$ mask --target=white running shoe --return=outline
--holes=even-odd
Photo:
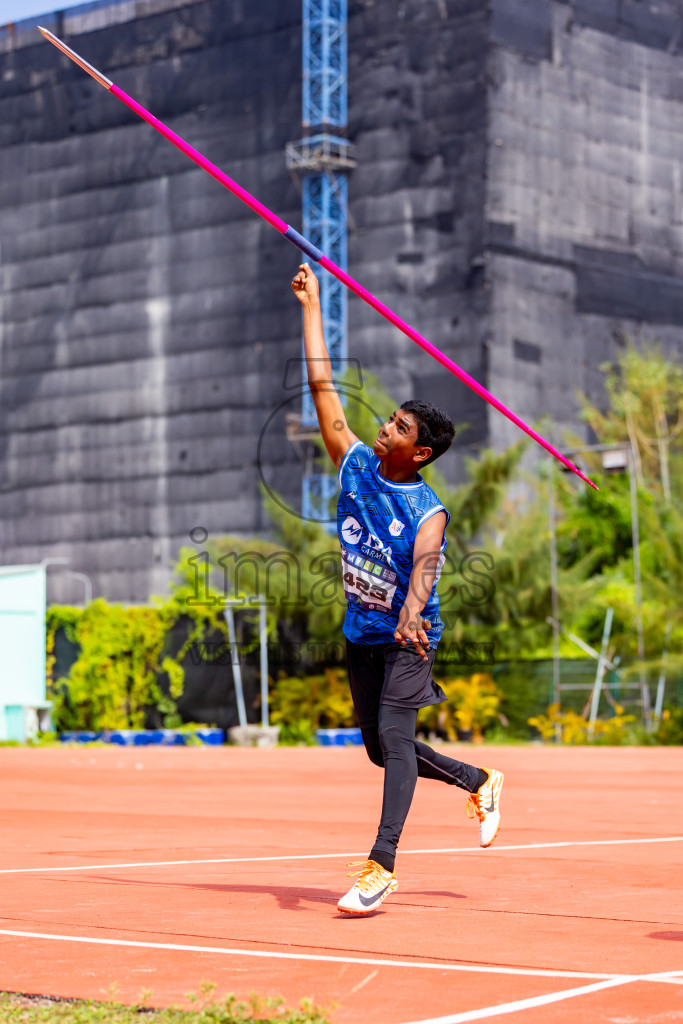
[[[339,901],[337,905],[339,910],[350,914],[363,915],[368,914],[376,910],[391,892],[397,888],[398,884],[395,873],[387,870],[373,860],[368,860],[361,870],[358,878],[352,887]]]
[[[475,793],[470,794],[467,805],[467,814],[471,819],[476,815],[480,822],[480,846],[484,848],[491,846],[497,835],[500,827],[501,817],[499,808],[501,792],[504,779],[503,773],[494,769],[482,768],[487,772],[488,778]]]

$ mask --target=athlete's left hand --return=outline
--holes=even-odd
[[[397,627],[394,632],[394,639],[404,647],[412,643],[415,650],[423,660],[427,661],[430,644],[425,631],[431,627],[431,621],[422,618],[421,614],[404,605],[401,610]]]

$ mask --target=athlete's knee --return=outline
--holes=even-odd
[[[366,747],[366,751],[371,762],[379,767],[384,767],[384,760],[382,752],[380,748],[370,748]]]
[[[361,728],[361,732],[366,752],[371,762],[379,767],[384,767],[384,762],[381,744],[379,738],[377,729],[367,730]]]
[[[384,722],[380,724],[378,732],[381,749],[385,756],[392,753],[396,753],[413,747],[412,737],[407,736],[399,724],[392,722]]]

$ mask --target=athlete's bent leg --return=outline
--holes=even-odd
[[[417,759],[418,773],[420,777],[438,780],[463,789],[470,793],[475,793],[488,777],[487,773],[483,770],[451,758],[437,752],[423,742],[415,740],[414,745]]]
[[[361,733],[366,752],[371,762],[380,767],[384,767],[384,761],[378,727],[374,726],[372,727],[361,727]]]

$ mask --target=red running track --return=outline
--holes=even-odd
[[[517,1024],[611,1021],[632,1024],[683,1021],[683,762],[678,748],[460,748],[462,757],[504,770],[503,827],[493,849],[479,850],[476,824],[466,819],[464,792],[421,779],[396,864],[400,887],[373,916],[351,919],[336,912],[336,900],[349,887],[347,860],[364,859],[374,836],[381,798],[381,775],[360,749],[102,748],[0,749],[0,990],[102,999],[116,986],[118,999],[133,1003],[148,989],[150,1005],[189,1005],[186,995],[206,980],[217,984],[217,994],[283,996],[291,1006],[305,996],[330,1007],[334,1024],[402,1024],[501,1019]]]

